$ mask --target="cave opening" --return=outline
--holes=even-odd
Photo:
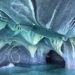
[[[47,54],[45,60],[46,60],[46,64],[52,64],[55,65],[53,64],[58,65],[64,67],[65,67],[65,62],[63,58],[53,50],[50,50]]]

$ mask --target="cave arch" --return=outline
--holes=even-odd
[[[49,64],[56,64],[60,65],[64,67],[65,65],[65,60],[58,54],[56,54],[58,53],[53,50],[50,50],[47,54],[45,60],[46,58],[46,63]]]

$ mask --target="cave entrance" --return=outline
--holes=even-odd
[[[60,65],[64,67],[65,66],[65,62],[63,58],[53,50],[51,50],[47,53],[46,58],[46,63],[49,64],[55,64]]]

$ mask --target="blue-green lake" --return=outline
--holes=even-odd
[[[75,75],[75,70],[73,69],[67,69],[54,65],[33,65],[33,66],[19,67],[5,68],[1,68],[0,71],[0,75]]]

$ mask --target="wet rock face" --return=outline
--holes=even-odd
[[[0,67],[5,66],[9,64],[7,53],[7,49],[9,46],[10,45],[6,45],[1,49],[0,50]]]
[[[41,50],[37,50],[35,54],[35,63],[38,64],[45,64],[45,56]]]
[[[48,24],[47,23],[51,18],[53,12],[56,6],[59,1],[59,0],[54,1],[56,0],[36,0],[36,4],[37,10],[36,9],[37,13],[37,18],[41,24],[42,23],[44,25]]]
[[[46,58],[46,62],[49,64],[58,64],[64,66],[65,64],[65,62],[63,58],[54,51],[52,50],[47,54]]]
[[[58,32],[58,33],[66,35],[67,32],[70,31],[68,34],[72,34],[67,36],[73,36],[74,34],[73,30],[74,31],[75,30],[73,26],[73,29],[69,30],[70,28],[71,27],[72,27],[71,23],[70,23],[72,19],[73,19],[75,15],[75,11],[73,7],[75,7],[75,1],[73,0],[74,1],[70,0],[35,0],[36,2],[36,7],[37,7],[36,11],[37,15],[37,19],[41,25],[43,25],[46,29],[46,27],[49,28],[50,28],[56,32]]]
[[[14,64],[16,66],[25,66],[26,64],[30,64],[31,62],[31,57],[29,51],[23,46],[17,46],[13,47],[13,48],[7,45],[3,47],[1,51],[0,49],[0,65],[1,67],[4,66],[8,65],[10,63]]]

